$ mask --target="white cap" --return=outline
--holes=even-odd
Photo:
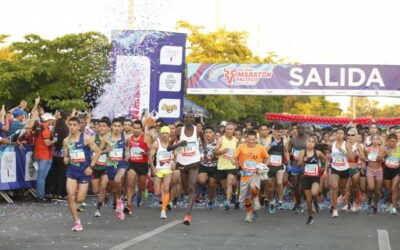
[[[56,120],[55,119],[55,117],[50,113],[46,113],[41,116],[42,121]]]
[[[226,121],[222,121],[220,125],[226,126],[227,122]]]

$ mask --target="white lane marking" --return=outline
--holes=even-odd
[[[379,250],[391,250],[390,242],[389,240],[389,236],[387,230],[378,229],[377,232],[378,232]]]
[[[145,240],[149,238],[166,230],[167,229],[172,227],[183,221],[177,220],[176,220],[169,223],[159,227],[149,232],[143,234],[137,237],[122,243],[118,245],[111,248],[110,250],[122,250],[127,248],[128,247]]]

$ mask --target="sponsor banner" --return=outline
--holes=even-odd
[[[188,65],[187,94],[242,95],[327,95],[350,96],[389,96],[400,97],[400,66],[392,65],[281,65],[259,64],[210,64],[190,63]]]
[[[183,104],[184,88],[183,88],[185,64],[186,38],[186,34],[169,32],[155,31],[131,30],[123,30],[121,31],[112,31],[112,52],[111,61],[112,83],[117,90],[116,97],[117,95],[118,105],[113,105],[114,114],[122,115],[124,116],[128,115],[137,120],[145,110],[153,114],[158,113],[158,117],[169,123],[183,116]],[[166,106],[174,107],[179,104],[173,112]]]
[[[37,177],[37,173],[33,165],[32,154],[33,146],[27,146],[23,151],[17,146],[0,146],[0,191],[9,190],[28,188],[35,187]]]

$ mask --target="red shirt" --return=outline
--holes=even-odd
[[[43,140],[47,139],[51,140],[51,133],[48,127],[48,124],[43,123],[41,124],[42,128],[42,132],[39,135],[39,136],[35,138],[34,147],[34,153],[35,157],[39,160],[52,160],[52,146],[48,147]]]
[[[145,138],[143,133],[139,136],[138,140],[135,140],[134,136],[132,135],[130,139],[130,145],[129,143],[130,153],[130,160],[131,162],[140,163],[144,163],[148,162],[148,157],[147,155],[145,156],[142,155],[142,152],[146,152],[146,154],[149,150],[149,149],[145,141]]]

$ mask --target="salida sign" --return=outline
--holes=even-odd
[[[226,94],[249,95],[346,95],[369,96],[400,96],[400,66],[387,65],[283,65],[255,64],[188,64],[188,94]]]

